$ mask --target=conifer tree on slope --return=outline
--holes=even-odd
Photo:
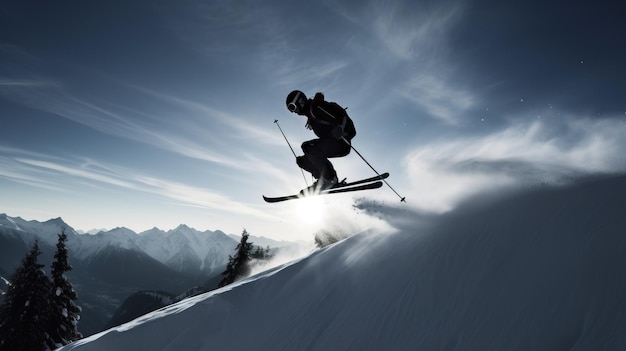
[[[46,331],[51,284],[48,278],[42,269],[45,266],[38,263],[40,252],[37,240],[30,251],[22,261],[21,266],[16,269],[11,278],[11,284],[7,290],[4,301],[0,307],[0,350],[43,350],[50,340]]]
[[[236,252],[234,257],[229,255],[229,262],[226,269],[222,274],[224,276],[217,287],[222,287],[230,284],[240,277],[245,276],[250,272],[249,263],[251,259],[251,253],[253,248],[253,244],[247,242],[249,235],[245,229],[244,229],[239,243],[236,248]]]
[[[51,272],[52,276],[51,307],[48,330],[53,344],[47,345],[52,349],[68,344],[73,341],[80,339],[82,336],[77,327],[80,316],[81,308],[76,305],[77,295],[72,285],[64,274],[66,272],[72,270],[72,268],[68,261],[68,251],[65,243],[68,237],[63,231],[58,237],[54,259]]]

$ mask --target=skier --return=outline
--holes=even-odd
[[[312,130],[318,138],[304,142],[301,146],[304,155],[296,158],[298,166],[311,173],[316,180],[313,185],[304,190],[304,192],[319,191],[331,188],[338,183],[337,173],[328,158],[341,157],[348,155],[351,150],[351,140],[356,134],[354,124],[343,107],[334,102],[328,102],[324,100],[324,95],[320,92],[316,93],[313,99],[308,99],[302,91],[294,90],[286,97],[286,106],[290,112],[307,117],[306,128]]]

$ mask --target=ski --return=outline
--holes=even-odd
[[[336,187],[322,191],[318,194],[331,194],[348,192],[357,191],[363,190],[374,189],[382,187],[383,183],[382,181],[376,181],[368,183],[354,186],[346,186]]]
[[[301,192],[297,194],[277,197],[271,197],[263,196],[265,201],[271,203],[279,202],[311,196],[340,193],[373,189],[379,188],[383,185],[382,180],[388,177],[390,173],[383,173],[383,174],[368,178],[351,182],[342,181],[342,182],[329,189],[324,190],[318,193],[305,194]]]
[[[345,182],[345,180],[341,182],[340,182],[330,189],[329,190],[352,186],[376,181],[385,179],[389,177],[389,172],[388,174],[387,172],[382,174],[368,178],[350,182]]]
[[[271,197],[263,196],[264,200],[269,203],[273,203],[296,199],[304,198],[312,196],[331,194],[374,189],[382,187],[383,183],[380,181],[376,181],[368,183],[352,186],[343,186],[335,188],[331,188],[317,193],[304,194],[300,193],[292,195],[283,196],[275,197]]]

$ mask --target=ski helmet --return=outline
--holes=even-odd
[[[294,90],[287,96],[286,101],[286,105],[289,111],[293,113],[297,113],[304,110],[304,107],[307,100],[306,96],[303,92],[298,90]]]

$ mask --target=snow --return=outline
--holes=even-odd
[[[184,300],[119,326],[68,345],[63,350],[351,350],[621,350],[626,348],[626,218],[626,177],[607,178],[570,187],[548,188],[506,195],[504,199],[475,199],[446,214],[431,216],[398,207],[375,208],[395,230],[370,230],[296,260],[218,290]],[[367,202],[359,207],[367,211]]]
[[[127,228],[119,227],[107,232],[101,232],[95,235],[77,235],[74,237],[68,239],[68,246],[78,257],[83,258],[93,255],[103,249],[110,246],[139,251],[141,251],[136,242],[138,238],[136,233]]]
[[[33,220],[27,221],[19,217],[10,217],[3,213],[0,213],[0,226],[24,233],[37,233],[37,237],[41,240],[51,245],[55,245],[58,239],[58,235],[63,231],[69,235],[75,234],[74,230],[70,227],[60,218],[51,219],[45,222],[40,222]]]
[[[2,276],[0,276],[0,281],[3,283],[0,283],[0,296],[2,296],[6,294],[6,292],[10,286],[11,284],[11,282],[7,279]]]
[[[8,217],[6,217],[6,218],[11,225],[12,223],[13,228],[19,231],[23,231],[12,218]]]
[[[157,260],[168,265],[172,263],[175,269],[181,269],[175,266],[177,262],[183,262],[193,257],[200,262],[199,270],[211,271],[215,269],[222,269],[225,265],[228,259],[228,254],[232,252],[236,246],[236,242],[221,231],[212,232],[208,231],[201,232],[189,227],[185,225],[181,225],[176,228],[166,232],[156,228],[140,233],[136,244],[146,253]]]

